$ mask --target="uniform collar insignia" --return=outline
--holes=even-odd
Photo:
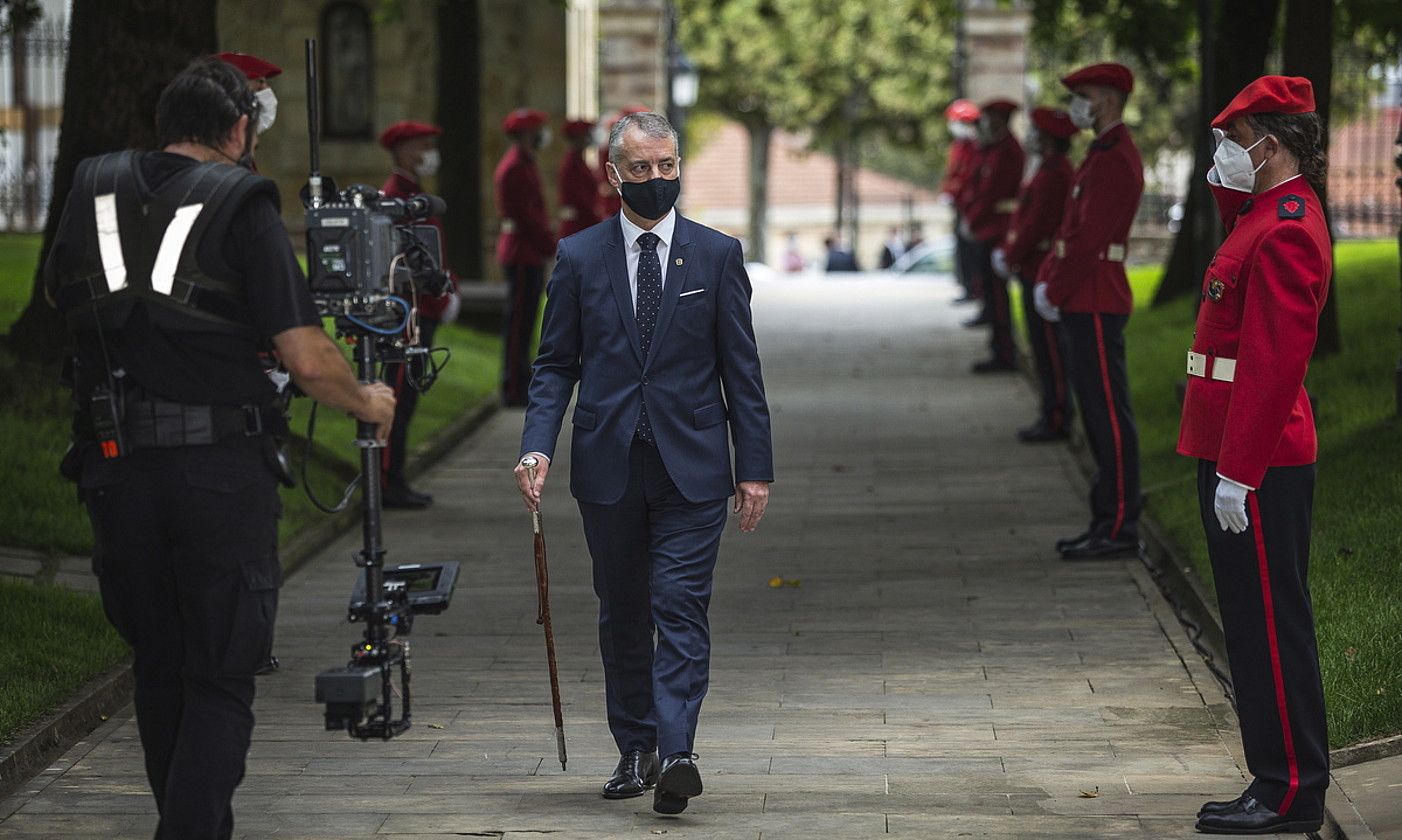
[[[1250,210],[1255,200],[1248,198],[1243,204],[1239,210],[1237,215],[1245,215]]]

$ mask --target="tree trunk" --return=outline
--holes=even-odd
[[[40,254],[40,266],[47,256],[79,161],[90,156],[128,148],[153,148],[156,139],[154,104],[168,82],[195,57],[216,51],[216,0],[73,0],[62,121],[53,181],[54,186]],[[29,303],[6,337],[7,344],[20,358],[42,362],[56,362],[68,340],[63,318],[44,300],[40,271],[36,271]]]
[[[1279,14],[1280,0],[1239,0],[1230,4],[1200,3],[1199,33],[1213,33],[1210,55],[1201,56],[1207,78],[1199,95],[1199,119],[1194,131],[1209,132],[1209,121],[1244,87],[1264,72],[1266,58]],[[1200,142],[1195,144],[1195,159],[1185,205],[1187,213],[1166,265],[1164,277],[1153,301],[1154,306],[1198,292],[1207,263],[1216,249],[1221,232],[1216,209],[1203,181],[1211,164],[1212,144]],[[1215,21],[1201,19],[1204,13],[1217,17]]]
[[[480,161],[481,157],[480,96],[480,13],[478,0],[438,0],[438,90],[437,119],[444,132],[439,139],[442,161],[438,185],[449,210],[444,217],[446,263],[461,277],[476,279],[483,277]]]
[[[1329,143],[1330,108],[1332,96],[1333,46],[1334,25],[1333,18],[1333,4],[1316,2],[1312,0],[1286,0],[1284,33],[1282,43],[1282,74],[1309,78],[1313,86],[1317,113],[1321,119],[1323,131],[1322,139],[1327,152]],[[1314,356],[1320,358],[1336,354],[1343,349],[1337,303],[1338,287],[1331,277],[1329,294],[1320,319],[1318,336]],[[1328,216],[1327,182],[1318,186],[1321,209]]]
[[[834,238],[840,238],[844,228],[847,216],[847,193],[846,189],[848,161],[847,146],[845,139],[839,138],[834,143],[834,157],[836,165],[835,202],[835,220],[833,232]]]
[[[769,157],[774,127],[766,121],[755,120],[746,124],[749,134],[749,190],[748,251],[745,260],[762,263],[766,262]]]
[[[860,132],[854,125],[849,135],[846,174],[846,185],[848,209],[847,238],[850,249],[858,265],[862,264],[858,256],[860,252],[859,243],[860,223],[859,219],[860,205],[860,197],[857,187],[858,175],[860,168]]]

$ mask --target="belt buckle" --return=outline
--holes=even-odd
[[[263,419],[260,407],[256,406],[246,405],[241,407],[244,414],[245,422],[244,437],[253,437],[258,436],[264,433]]]
[[[1207,356],[1189,350],[1187,358],[1187,374],[1200,377],[1206,377],[1206,364]]]

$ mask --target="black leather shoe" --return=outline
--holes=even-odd
[[[1245,795],[1243,794],[1235,799],[1228,801],[1211,801],[1203,803],[1198,813],[1199,818],[1207,814],[1218,814],[1230,811],[1238,806]]]
[[[654,793],[654,811],[661,814],[674,815],[685,811],[690,798],[700,795],[703,790],[702,780],[695,762],[696,756],[689,753],[677,753],[665,759]]]
[[[989,324],[991,320],[985,315],[980,315],[972,319],[963,322],[963,327],[970,329],[974,329]]]
[[[1044,419],[1040,419],[1034,424],[1017,432],[1018,439],[1026,443],[1039,443],[1061,441],[1069,439],[1071,433],[1064,427],[1053,426]]]
[[[953,304],[960,305],[976,302],[980,299],[979,298],[970,294],[966,293],[960,297],[952,301]]]
[[[390,485],[382,491],[381,501],[384,508],[391,509],[423,509],[429,507],[434,501],[431,495],[417,492],[411,489],[406,485]]]
[[[1237,835],[1256,835],[1286,833],[1305,833],[1318,831],[1322,826],[1322,818],[1300,818],[1293,816],[1282,816],[1271,810],[1249,795],[1244,795],[1233,808],[1217,813],[1204,814],[1197,820],[1196,829],[1200,832],[1210,834]]]
[[[613,774],[603,786],[603,798],[612,800],[632,798],[640,796],[647,790],[653,788],[657,783],[659,771],[657,753],[635,750],[624,754],[621,758]]]
[[[1012,361],[995,357],[981,362],[975,363],[972,367],[972,372],[976,374],[989,374],[1011,372],[1016,372],[1018,369],[1016,364]]]
[[[1059,539],[1055,543],[1056,550],[1060,552],[1073,545],[1086,542],[1092,535],[1093,531],[1089,529],[1075,536]]]
[[[1123,533],[1115,539],[1103,534],[1094,534],[1079,542],[1068,545],[1060,549],[1062,560],[1083,560],[1116,559],[1134,555],[1138,552],[1140,544],[1137,534]]]

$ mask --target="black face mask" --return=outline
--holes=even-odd
[[[674,206],[679,196],[681,184],[679,178],[669,179],[659,177],[643,182],[621,181],[621,199],[637,214],[647,220],[655,220],[663,218]]]

